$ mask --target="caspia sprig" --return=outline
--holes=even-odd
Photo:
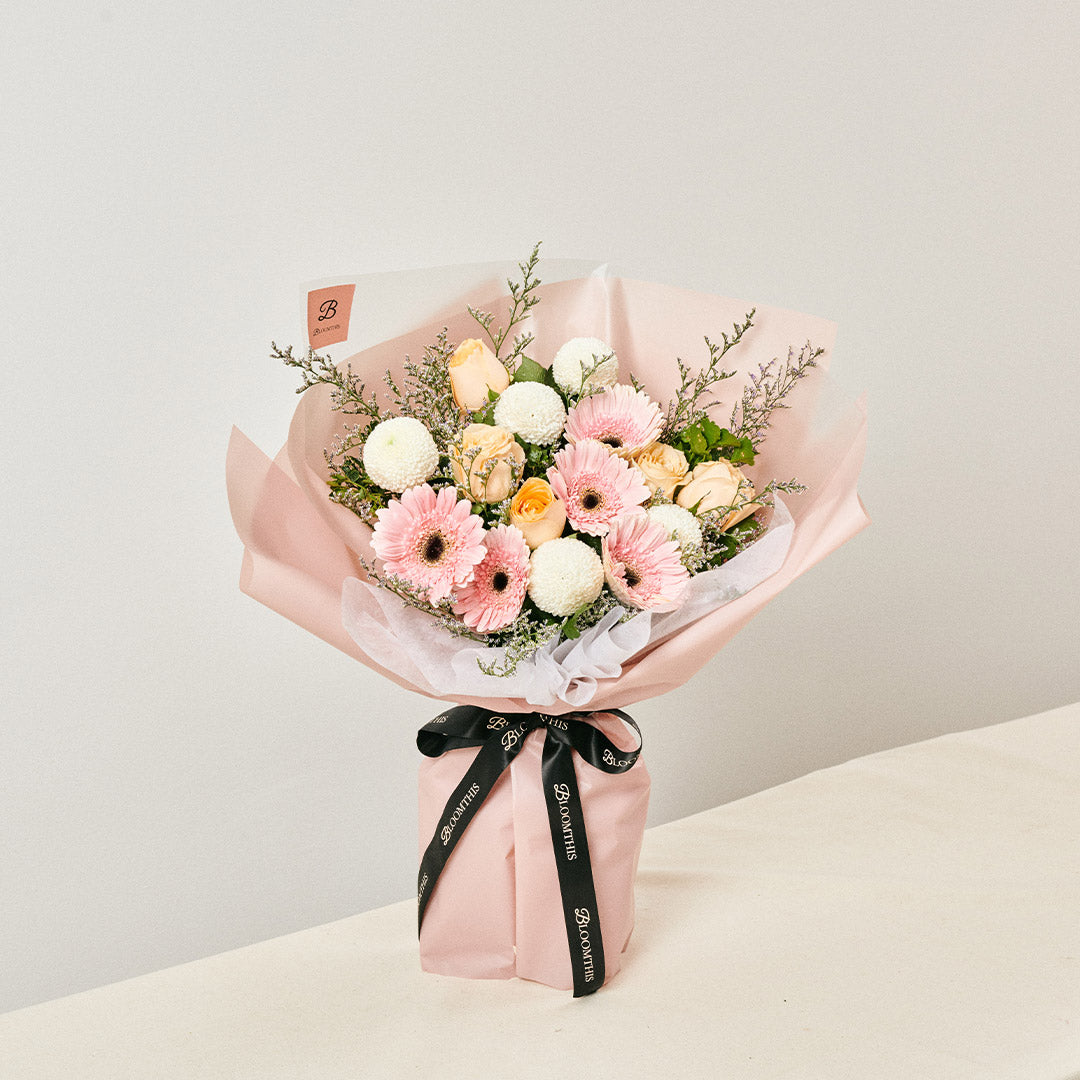
[[[731,336],[723,332],[718,343],[706,336],[704,340],[709,352],[709,362],[704,368],[696,369],[678,357],[675,361],[680,378],[679,388],[669,404],[660,436],[660,441],[667,441],[706,416],[709,409],[719,403],[714,400],[706,400],[714,395],[717,384],[735,375],[735,370],[725,371],[721,364],[725,355],[740,342],[752,325],[756,309],[751,309],[742,322],[733,324]],[[643,389],[633,377],[632,382],[636,389]]]
[[[505,359],[499,355],[511,330],[525,320],[531,310],[540,300],[534,291],[542,283],[535,273],[539,258],[540,242],[537,242],[526,262],[518,264],[523,280],[519,283],[507,278],[507,283],[512,300],[508,322],[504,328],[498,327],[493,331],[494,314],[469,306],[467,311],[481,327],[491,342],[495,354],[507,368],[512,375],[518,359],[534,338],[533,333],[524,333],[515,337],[512,350]]]
[[[789,407],[784,400],[798,382],[817,366],[816,360],[826,351],[821,347],[815,347],[808,341],[796,355],[793,347],[789,348],[788,357],[781,366],[778,357],[759,367],[758,372],[750,376],[740,400],[733,408],[730,423],[731,430],[737,437],[749,439],[756,449],[760,446],[771,423],[771,414],[777,409]]]
[[[299,395],[317,385],[324,384],[331,387],[331,408],[344,414],[368,417],[368,424],[390,417],[393,413],[381,407],[374,392],[368,392],[364,383],[354,374],[350,364],[342,371],[336,366],[329,356],[317,353],[309,347],[304,356],[294,356],[292,346],[282,349],[271,341],[271,357],[301,371],[302,383],[295,392]]]

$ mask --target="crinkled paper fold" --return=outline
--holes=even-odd
[[[469,639],[450,636],[431,619],[366,581],[359,555],[372,562],[371,532],[354,514],[329,500],[324,450],[351,420],[331,410],[325,385],[303,393],[286,444],[273,462],[234,428],[226,466],[233,520],[245,547],[240,584],[245,592],[402,686],[433,698],[513,712],[615,709],[675,689],[690,677],[786,585],[869,523],[855,489],[867,438],[864,402],[841,403],[826,377],[836,326],[820,318],[757,305],[753,328],[724,359],[738,374],[720,384],[717,421],[726,422],[750,371],[809,342],[827,349],[816,368],[790,393],[789,408],[776,411],[754,466],[746,470],[758,487],[772,479],[798,478],[807,492],[777,499],[766,536],[719,569],[694,577],[686,604],[671,613],[642,612],[613,626],[610,619],[575,639],[544,648],[509,677],[483,675],[476,658],[498,659],[498,654]],[[678,390],[677,356],[695,367],[709,360],[703,336],[717,340],[754,304],[596,273],[586,277],[543,284],[528,327],[536,335],[528,354],[546,366],[562,342],[577,336],[598,336],[616,350],[624,383],[633,373],[653,398],[664,405]],[[428,305],[429,319],[408,332],[342,357],[373,388],[387,369],[399,375],[406,355],[417,358],[445,325],[452,342],[474,335],[477,328],[464,309],[468,303],[504,316],[508,306],[505,284],[470,267],[475,284]],[[416,286],[418,296],[448,281],[447,270],[359,279],[353,310],[357,319],[382,291]]]

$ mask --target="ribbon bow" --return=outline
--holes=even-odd
[[[537,713],[499,714],[473,706],[455,706],[421,728],[417,737],[417,748],[428,757],[437,757],[453,749],[481,747],[477,755],[447,803],[421,861],[418,877],[418,930],[422,926],[426,908],[439,877],[460,838],[497,781],[522,748],[530,731],[545,730],[541,774],[558,874],[573,975],[575,998],[595,992],[605,981],[603,945],[582,808],[572,756],[574,752],[594,767],[613,774],[626,772],[636,763],[641,749],[640,731],[629,715],[617,710],[608,711],[628,724],[638,735],[638,748],[627,752],[616,747],[603,733],[587,721],[594,713],[574,713],[558,716]]]

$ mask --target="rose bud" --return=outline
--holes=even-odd
[[[685,455],[677,449],[662,443],[654,442],[636,455],[632,460],[642,475],[646,484],[654,494],[658,491],[670,500],[676,487],[685,480],[689,468]]]
[[[488,389],[500,393],[509,385],[510,377],[505,367],[487,345],[478,339],[467,339],[460,343],[447,362],[453,396],[459,408],[470,411],[479,409],[489,403]]]
[[[681,489],[676,499],[677,504],[686,508],[696,508],[697,513],[738,504],[723,520],[721,528],[726,529],[741,521],[762,507],[753,501],[755,492],[752,484],[738,468],[725,459],[698,464],[690,474],[688,481]]]
[[[535,549],[543,543],[561,536],[566,520],[566,507],[555,495],[549,483],[541,478],[529,478],[519,489],[511,501],[509,521],[521,531],[530,549]]]

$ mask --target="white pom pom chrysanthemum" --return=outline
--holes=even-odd
[[[600,558],[590,546],[579,540],[567,537],[554,539],[540,545],[532,554],[530,562],[528,593],[536,606],[552,615],[568,616],[597,598],[604,584],[604,569]]]
[[[683,553],[700,549],[702,544],[702,531],[699,523],[694,514],[685,508],[672,504],[658,504],[648,509],[647,513],[650,518],[660,524],[678,544]]]
[[[550,387],[538,382],[520,382],[511,385],[501,393],[495,404],[493,416],[495,424],[521,436],[526,442],[542,445],[553,444],[562,433],[566,418],[566,410],[558,393]]]
[[[367,436],[362,453],[363,465],[371,479],[382,488],[396,493],[400,493],[431,478],[437,469],[439,461],[438,450],[430,433],[419,420],[409,417],[396,417],[376,424]]]
[[[599,389],[615,385],[618,377],[618,361],[610,347],[600,339],[589,337],[578,337],[567,342],[557,351],[552,364],[552,374],[557,384],[567,392],[577,393],[584,389]],[[605,360],[586,380],[583,388],[582,382],[584,374],[596,366],[596,360],[610,354],[610,359]]]

